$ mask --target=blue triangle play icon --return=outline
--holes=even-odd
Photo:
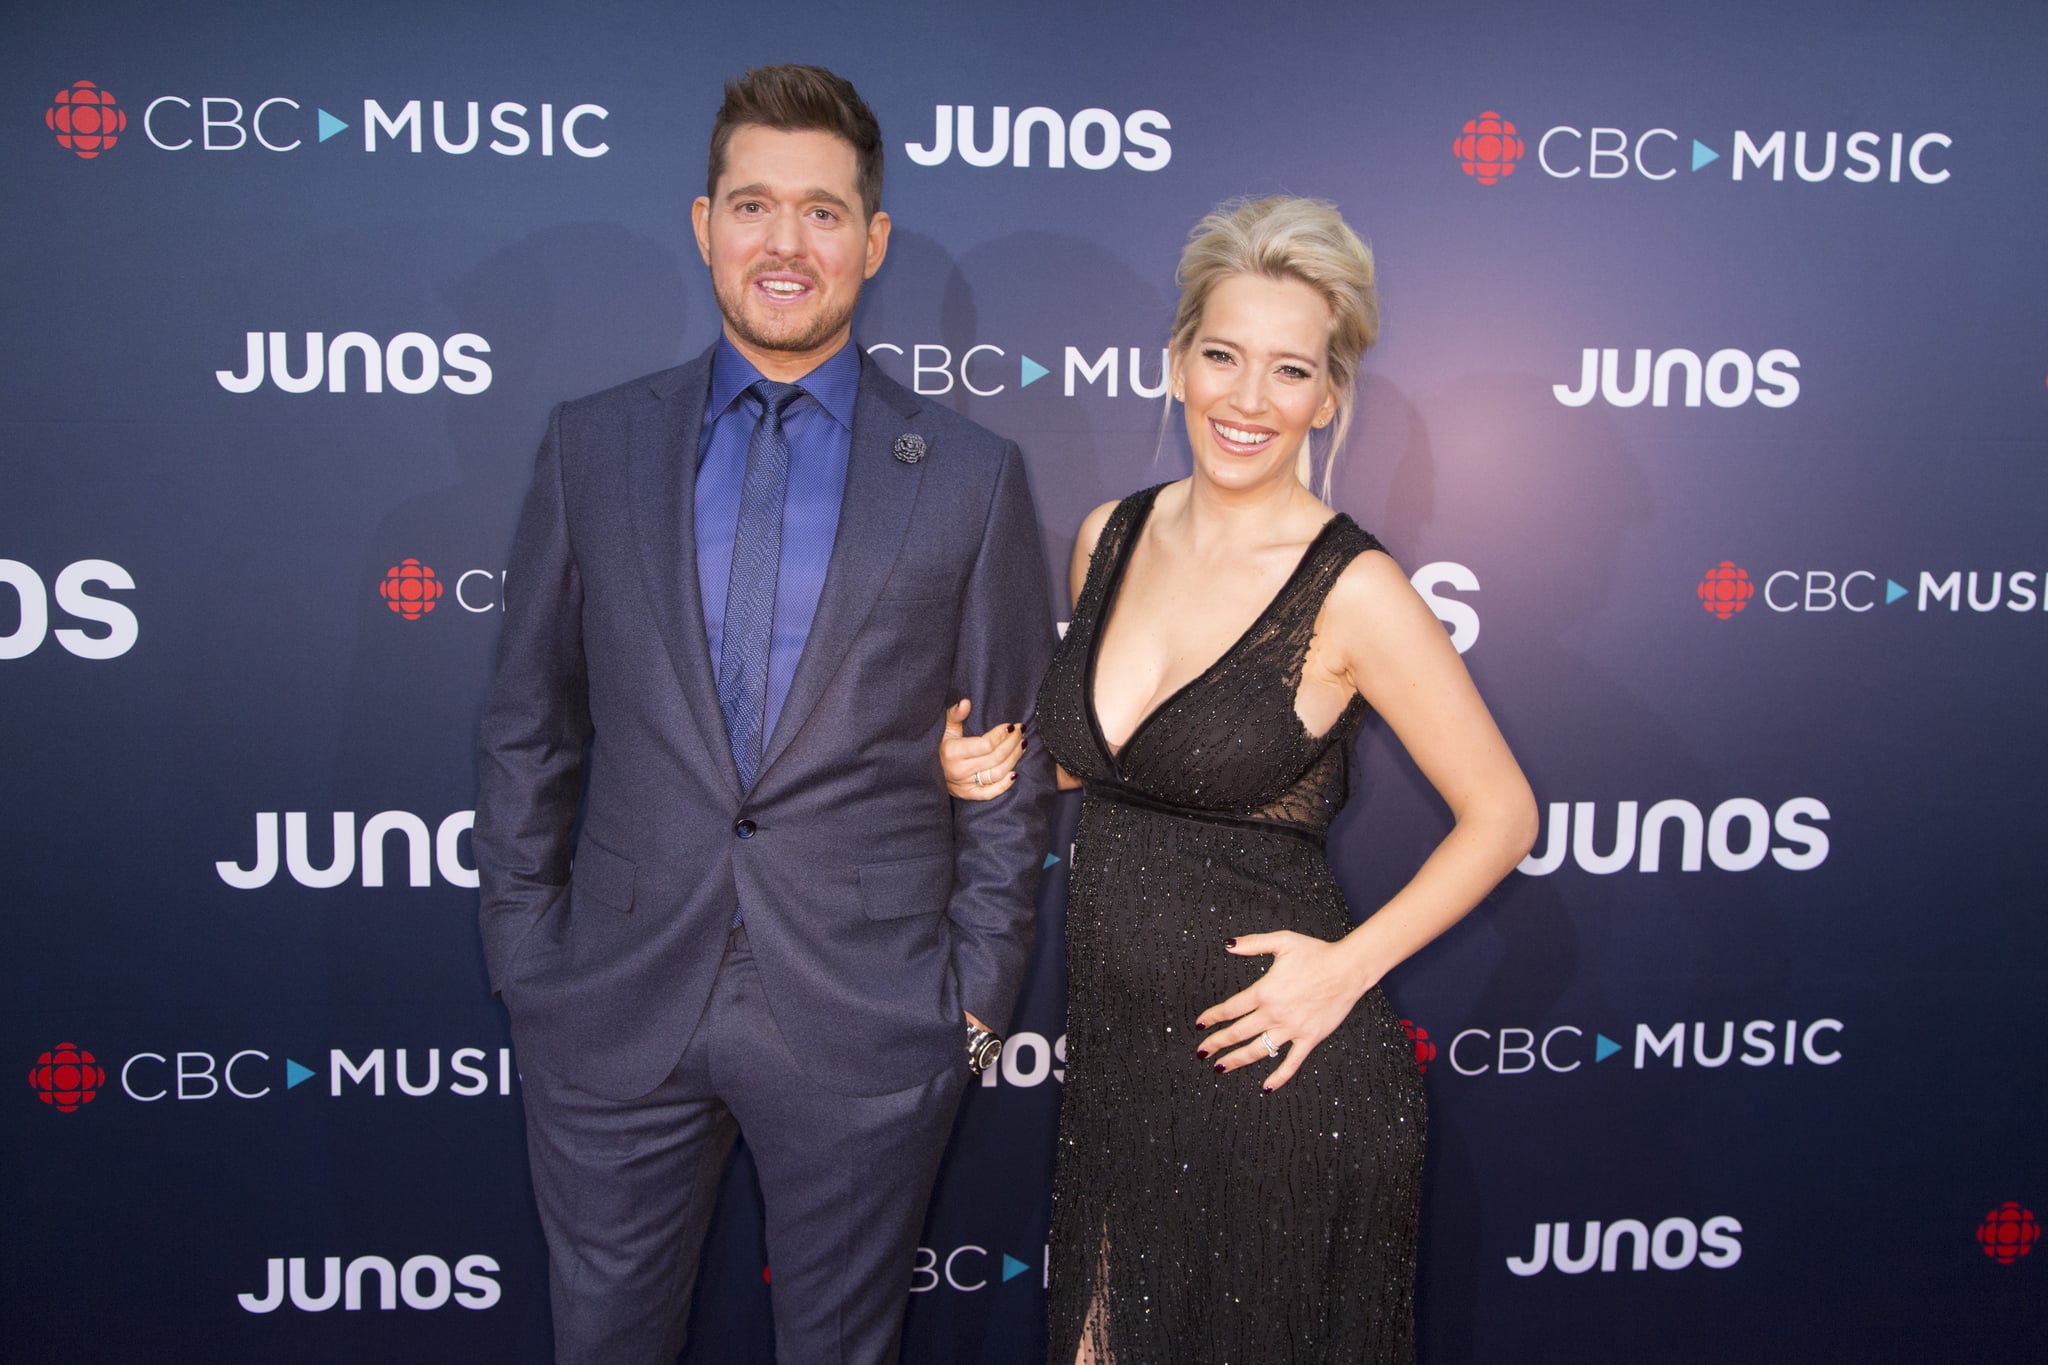
[[[1692,144],[1692,158],[1691,169],[1696,172],[1706,165],[1719,159],[1720,154],[1695,139]]]
[[[1007,1282],[1030,1269],[1026,1263],[1006,1253],[1002,1257],[1002,1280]]]
[[[1059,863],[1062,860],[1056,855],[1048,853],[1045,858],[1042,869],[1049,869]]]
[[[321,108],[318,112],[318,140],[323,143],[338,133],[347,129],[350,125]]]
[[[310,1069],[292,1060],[287,1059],[287,1089],[294,1088],[303,1082],[313,1077],[315,1073]]]
[[[1596,1033],[1596,1063],[1603,1061],[1621,1050],[1621,1046],[1604,1035]]]
[[[1021,356],[1021,380],[1020,387],[1027,387],[1046,376],[1050,371],[1027,356]]]
[[[1886,604],[1889,605],[1908,595],[1908,590],[1894,580],[1886,579]]]

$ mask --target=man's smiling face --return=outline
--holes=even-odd
[[[854,147],[838,135],[818,130],[786,131],[746,124],[733,130],[715,195],[696,199],[692,212],[694,230],[732,343],[769,378],[792,380],[808,372],[847,342],[860,287],[878,270],[886,254],[890,223],[881,211],[863,222]]]

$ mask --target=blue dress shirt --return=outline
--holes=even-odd
[[[817,609],[837,529],[846,476],[860,368],[860,355],[851,341],[797,382],[805,392],[784,412],[783,427],[791,452],[768,670],[764,744],[771,739]],[[697,568],[709,653],[715,676],[721,662],[723,618],[749,444],[763,406],[747,389],[764,376],[721,335],[714,351],[693,499]]]

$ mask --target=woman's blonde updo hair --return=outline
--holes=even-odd
[[[1289,196],[1227,201],[1205,216],[1191,231],[1174,277],[1181,291],[1169,347],[1174,360],[1185,357],[1199,329],[1208,297],[1221,281],[1244,274],[1299,281],[1323,296],[1332,313],[1326,360],[1327,378],[1338,404],[1324,456],[1320,493],[1327,500],[1334,452],[1341,447],[1353,416],[1353,387],[1362,356],[1378,337],[1379,318],[1373,255],[1329,201]],[[1316,489],[1310,443],[1304,442],[1296,469],[1303,485]]]

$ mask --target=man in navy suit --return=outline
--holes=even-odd
[[[737,1133],[746,1136],[764,1191],[778,1359],[788,1365],[895,1360],[923,1210],[968,1072],[969,1025],[1006,1025],[1026,966],[1052,790],[1050,763],[1032,750],[1008,800],[955,804],[945,792],[936,753],[946,705],[967,696],[987,715],[1026,715],[1052,647],[1042,550],[1018,448],[889,380],[850,341],[853,305],[887,253],[880,131],[847,82],[816,67],[766,67],[728,84],[692,224],[724,318],[723,337],[699,359],[554,409],[515,537],[498,671],[483,719],[476,843],[486,966],[508,1010],[522,1070],[533,1182],[549,1249],[557,1360],[598,1365],[674,1360],[722,1167]]]

